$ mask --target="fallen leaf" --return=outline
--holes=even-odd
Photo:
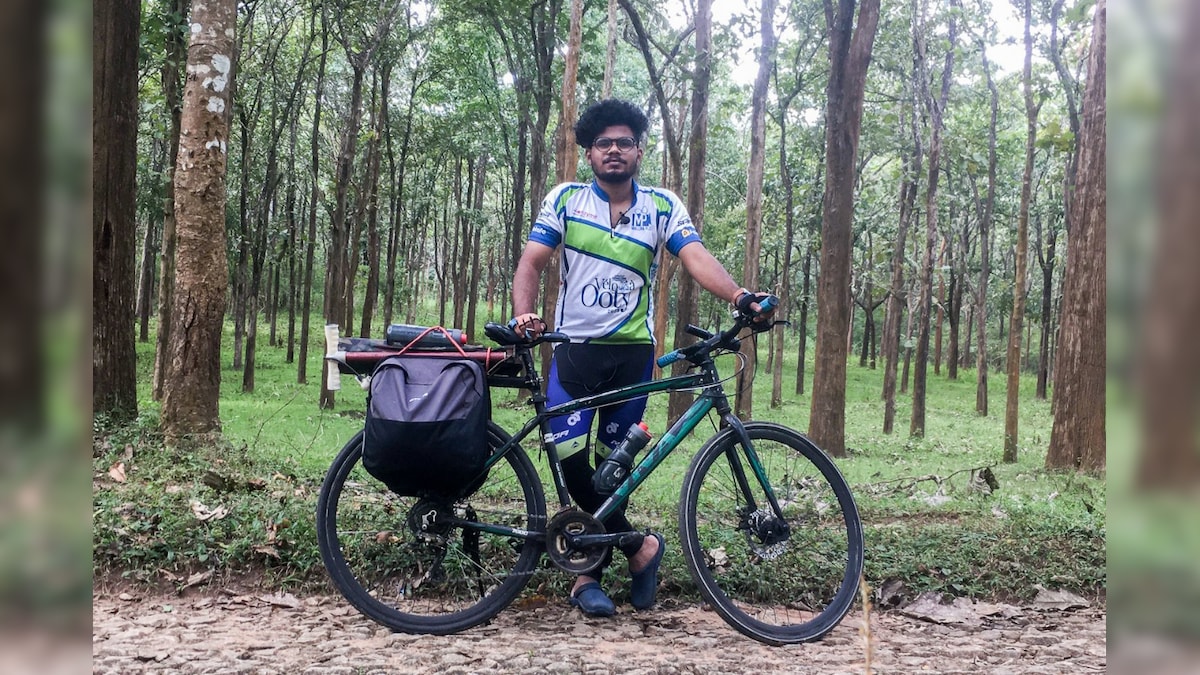
[[[270,595],[260,596],[260,599],[274,606],[292,609],[297,609],[301,607],[301,603],[295,596],[290,593],[281,593]]]
[[[123,454],[123,458],[127,461],[132,459],[134,451],[132,444],[127,444],[124,449]]]
[[[884,581],[877,591],[877,604],[881,607],[894,607],[899,605],[903,600],[908,589],[903,581],[899,579],[892,578]]]
[[[979,622],[980,618],[972,600],[958,596],[948,603],[943,603],[941,593],[935,592],[927,592],[921,594],[910,604],[899,610],[902,614],[915,618],[941,624],[970,624]]]
[[[198,500],[194,499],[190,501],[190,505],[193,516],[199,520],[206,522],[212,520],[218,520],[222,519],[228,515],[228,510],[224,507],[219,505],[215,508],[211,509]]]
[[[129,593],[124,592],[120,594],[119,593],[118,598],[123,601],[129,602],[137,600],[137,598]]]
[[[108,469],[108,476],[118,483],[122,483],[126,482],[126,474],[124,462],[118,462]]]
[[[271,558],[280,559],[280,555],[275,547],[271,545],[262,545],[254,547],[254,551],[266,555]]]
[[[182,591],[209,581],[213,575],[212,570],[207,570],[202,572],[198,572],[190,575],[184,585],[180,587],[180,591]]]
[[[1031,604],[1033,608],[1051,610],[1063,610],[1090,607],[1090,602],[1079,596],[1063,590],[1048,590],[1038,584],[1033,587],[1039,591]]]

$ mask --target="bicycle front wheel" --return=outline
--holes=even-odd
[[[361,613],[393,630],[407,633],[450,634],[476,626],[494,617],[519,594],[532,575],[544,545],[539,542],[440,522],[439,513],[470,521],[538,532],[546,529],[545,504],[540,480],[527,455],[517,446],[490,470],[485,482],[469,496],[445,505],[395,494],[361,467],[362,431],[348,442],[334,461],[322,485],[317,508],[317,535],[323,561],[336,587]],[[489,424],[489,443],[493,450],[507,441],[509,435],[493,424]]]
[[[849,487],[829,457],[802,434],[777,424],[751,422],[745,425],[761,470],[756,470],[732,429],[725,429],[709,440],[694,458],[685,477],[680,505],[681,538],[684,556],[702,595],[727,622],[747,636],[774,646],[817,640],[835,627],[852,607],[863,566],[862,526]],[[784,516],[781,523],[772,511],[758,475],[763,476],[775,495]]]

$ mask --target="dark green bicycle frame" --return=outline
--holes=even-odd
[[[702,391],[693,403],[659,440],[593,515],[597,519],[602,521],[622,507],[629,497],[714,408],[737,437],[773,512],[782,518],[782,513],[771,485],[741,421],[734,414],[717,377],[715,367],[710,361],[698,372],[645,382],[574,400],[547,409],[545,396],[540,393],[540,381],[510,378],[495,382],[495,386],[520,387],[538,392],[531,398],[537,415],[528,422],[489,458],[486,468],[490,468],[537,428],[542,432],[542,446],[549,459],[560,507],[566,508],[571,505],[555,444],[548,424],[551,418],[587,409],[598,408],[625,402],[648,394],[702,387]],[[758,510],[738,452],[731,449],[727,455],[735,478],[751,511]],[[515,528],[491,524],[460,521],[461,525],[497,534],[505,534],[520,538],[538,538],[537,534]]]

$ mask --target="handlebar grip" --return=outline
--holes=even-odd
[[[338,324],[327,324],[325,327],[326,355],[331,356],[336,355],[338,344],[338,332],[339,328]],[[327,388],[331,391],[336,391],[340,390],[340,371],[336,362],[331,360],[326,361],[327,375]]]
[[[714,334],[704,329],[689,323],[685,328],[685,332],[689,334],[704,340],[712,338]]]
[[[682,359],[684,355],[678,350],[669,352],[658,358],[656,362],[659,368],[664,368],[677,361]]]
[[[765,313],[770,311],[777,307],[779,303],[778,297],[774,295],[770,295],[758,303],[761,309],[761,313]]]

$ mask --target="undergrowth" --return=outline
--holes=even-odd
[[[339,448],[362,426],[362,391],[347,378],[336,411],[316,410],[317,383],[296,384],[294,365],[285,363],[282,348],[260,345],[256,392],[241,393],[241,371],[225,369],[221,413],[224,436],[169,450],[158,432],[157,408],[148,395],[153,346],[139,343],[139,381],[143,391],[141,417],[119,428],[95,419],[93,431],[93,573],[98,577],[178,587],[248,577],[268,587],[329,590],[315,535],[315,504],[323,474]],[[1046,472],[1042,466],[1051,423],[1049,403],[1033,398],[1032,377],[1022,381],[1019,463],[1000,463],[1004,415],[979,416],[974,413],[974,378],[969,370],[958,380],[938,379],[929,389],[926,437],[879,433],[881,371],[851,366],[848,379],[846,439],[851,452],[836,462],[851,485],[863,519],[866,545],[866,581],[876,589],[889,580],[902,580],[910,596],[927,590],[976,598],[1026,600],[1042,588],[1067,590],[1095,597],[1106,594],[1106,494],[1103,478]],[[665,531],[669,547],[663,563],[664,593],[685,598],[699,597],[680,555],[675,522],[681,480],[693,453],[714,430],[704,423],[652,474],[629,507],[634,525]],[[756,383],[756,417],[805,430],[811,400],[808,396],[787,396],[779,409],[768,408],[770,379],[761,371]],[[501,426],[515,431],[531,415],[522,398],[507,392],[493,394],[493,416]],[[535,577],[529,588],[564,594],[569,581],[564,573],[547,569]],[[645,420],[658,435],[665,429],[666,396],[651,397]],[[545,458],[525,444],[547,487],[551,484]],[[626,576],[615,572],[609,585],[617,598],[625,590]],[[995,486],[984,488],[983,468],[992,474]],[[902,411],[912,400],[900,395],[896,407]],[[995,386],[992,400],[1003,401],[1003,387]]]

